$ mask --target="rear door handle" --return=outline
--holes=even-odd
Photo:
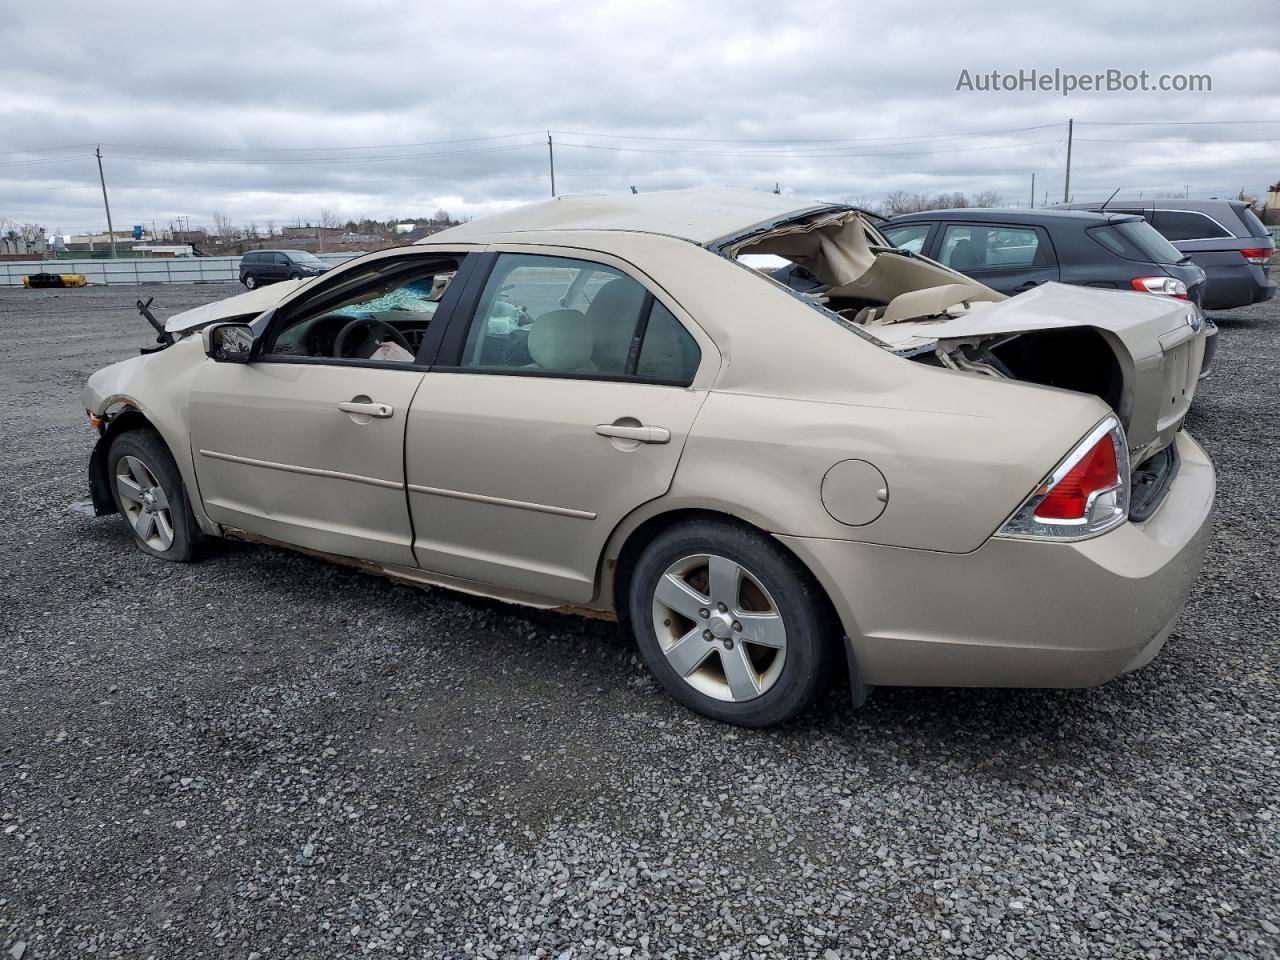
[[[390,418],[394,412],[393,407],[387,403],[375,402],[344,401],[337,404],[337,409],[348,414],[362,415],[377,418]]]
[[[594,431],[600,436],[638,441],[643,443],[662,444],[668,443],[671,438],[670,431],[663,427],[639,425],[635,426],[612,424],[597,424]]]

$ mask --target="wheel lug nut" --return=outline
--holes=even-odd
[[[732,650],[734,645],[734,641],[730,638],[726,638],[723,642],[725,650]]]
[[[717,604],[718,611],[722,613],[727,612],[727,606],[723,603]]]
[[[709,611],[704,608],[699,610],[699,616],[704,619],[709,618]]]
[[[735,620],[732,625],[732,629],[736,632],[741,632],[743,628],[741,623]]]
[[[709,641],[713,640],[714,636],[710,630],[705,630],[703,633],[704,640]]]

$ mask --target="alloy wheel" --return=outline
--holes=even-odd
[[[163,552],[172,546],[174,539],[173,515],[167,495],[151,471],[143,461],[131,455],[125,455],[116,464],[115,481],[122,509],[134,531],[141,541],[156,550]]]
[[[660,648],[672,668],[693,688],[720,701],[738,702],[754,699],[769,690],[781,675],[786,656],[787,636],[781,613],[766,588],[751,572],[735,561],[715,554],[696,554],[673,562],[659,579],[653,596],[653,621]]]

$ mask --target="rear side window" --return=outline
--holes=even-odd
[[[1260,238],[1269,238],[1270,235],[1266,227],[1254,213],[1252,209],[1246,206],[1237,207],[1233,206],[1239,218],[1250,236]]]
[[[941,262],[961,272],[988,269],[1006,269],[1042,265],[1049,262],[1046,251],[1042,250],[1039,234],[1034,228],[996,225],[948,225],[945,229],[939,258]]]
[[[1091,228],[1086,231],[1092,238],[1114,254],[1130,261],[1175,264],[1184,259],[1184,255],[1145,221],[1132,220]]]
[[[931,227],[931,223],[914,223],[882,228],[883,235],[894,247],[916,253],[923,253],[924,246]]]
[[[1192,211],[1177,211],[1155,210],[1151,224],[1169,241],[1182,241],[1204,239],[1231,238],[1233,234],[1207,215]]]
[[[692,381],[700,360],[700,352],[695,340],[664,305],[654,300],[645,330],[636,368],[636,375],[644,380],[676,381],[686,384]]]

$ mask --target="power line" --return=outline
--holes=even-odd
[[[103,142],[107,145],[135,149],[176,150],[219,152],[309,152],[344,151],[378,149],[406,149],[415,147],[491,141],[524,136],[541,136],[544,131],[528,131],[520,133],[405,143],[318,147],[209,147],[154,145],[135,143],[124,144]]]
[[[712,157],[745,157],[818,159],[829,158],[915,156],[944,153],[971,152],[1016,149],[1057,142],[1055,139],[1021,143],[1003,144],[975,147],[944,148],[939,150],[917,150],[901,152],[878,151],[869,153],[833,152],[824,153],[796,151],[699,151],[637,147],[628,147],[559,142],[561,147],[617,152]]]
[[[1224,125],[1247,124],[1280,124],[1280,119],[1250,119],[1246,120],[1195,120],[1173,121],[1080,121],[1082,125],[1111,126],[1165,126],[1188,125]]]
[[[602,133],[556,130],[550,131],[557,134],[607,139],[703,143],[735,143],[748,144],[753,143],[772,144],[801,143],[832,144],[885,141],[925,141],[959,139],[970,137],[997,136],[1056,127],[1060,124],[1041,124],[1039,125],[1001,130],[968,132],[944,135],[835,138],[706,138]]]

